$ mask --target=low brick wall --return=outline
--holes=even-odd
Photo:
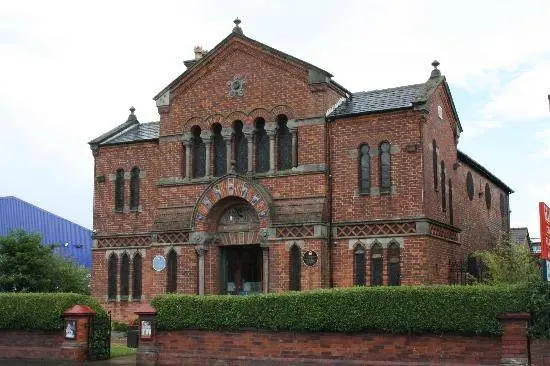
[[[550,340],[541,340],[537,339],[531,341],[530,347],[531,355],[531,366],[550,366]]]
[[[0,364],[9,359],[42,360],[56,360],[63,359],[62,350],[62,346],[64,339],[62,332],[18,331],[0,331]]]

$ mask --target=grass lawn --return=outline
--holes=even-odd
[[[134,348],[130,348],[124,345],[116,344],[111,344],[111,358],[134,355],[136,354],[136,349]]]

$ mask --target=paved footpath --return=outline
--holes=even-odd
[[[4,360],[0,359],[0,365],[13,366],[39,366],[37,365],[46,366],[57,366],[70,365],[57,361],[52,361],[48,362],[43,360],[32,361],[24,360]],[[135,355],[131,356],[127,356],[114,358],[107,360],[103,361],[99,361],[87,362],[86,365],[95,366],[122,365],[127,365],[131,366],[136,364],[136,359]]]

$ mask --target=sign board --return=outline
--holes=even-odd
[[[303,262],[308,266],[313,266],[317,263],[318,257],[316,252],[310,250],[306,252],[303,257]]]
[[[546,260],[550,259],[549,254],[548,246],[550,243],[550,208],[543,202],[539,202],[540,231],[541,247],[541,259]]]

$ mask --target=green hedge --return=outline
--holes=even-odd
[[[319,331],[336,332],[354,332],[372,330],[396,333],[452,333],[497,335],[501,332],[496,313],[527,311],[530,291],[527,286],[510,285],[488,286],[476,285],[472,286],[432,286],[362,287],[248,296],[223,296],[159,295],[153,299],[152,304],[158,311],[157,322],[159,330],[199,329],[212,330],[231,330],[250,329],[280,331],[315,332]]]

